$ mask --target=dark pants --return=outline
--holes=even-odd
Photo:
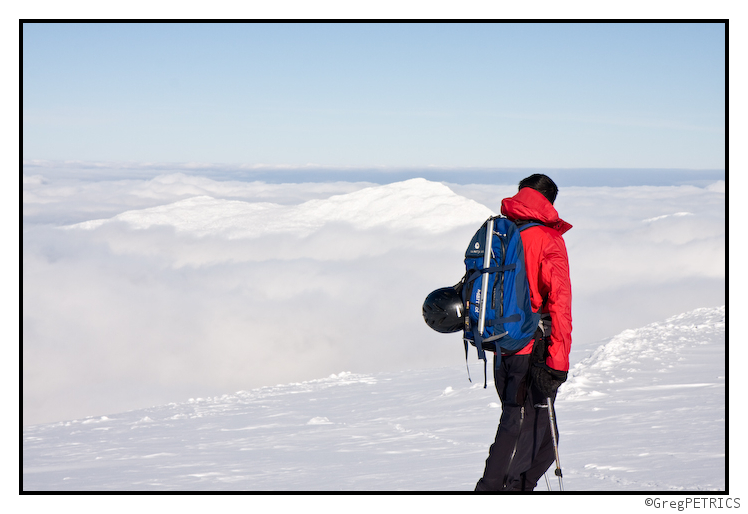
[[[502,357],[499,369],[494,368],[495,383],[502,405],[502,412],[495,440],[490,449],[483,476],[476,485],[476,491],[530,491],[534,489],[539,479],[555,460],[555,458],[547,408],[535,408],[535,405],[548,403],[538,390],[528,383],[530,355],[514,355]]]

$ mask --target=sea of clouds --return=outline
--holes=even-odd
[[[108,169],[80,172],[29,166],[23,171],[23,425],[98,415],[264,386],[309,380],[344,371],[363,373],[447,366],[465,358],[460,336],[432,333],[421,320],[421,303],[430,290],[456,283],[462,275],[462,256],[473,233],[489,214],[498,212],[500,200],[517,192],[515,182],[483,184],[415,179],[384,184],[343,177],[338,181],[278,183],[240,180],[200,170],[125,172]],[[574,325],[571,365],[587,356],[605,337],[686,311],[725,304],[725,182],[720,180],[694,185],[605,187],[566,186],[562,185],[556,206],[561,216],[575,227],[565,235],[571,264]]]

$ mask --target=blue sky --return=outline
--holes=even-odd
[[[725,165],[725,32],[723,24],[23,24],[23,159],[123,162],[196,162],[357,167],[580,167],[724,169]]]

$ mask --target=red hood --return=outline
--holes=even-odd
[[[513,220],[535,220],[541,222],[545,225],[556,230],[561,234],[565,233],[573,226],[558,217],[558,213],[551,203],[547,200],[543,194],[529,187],[526,187],[519,190],[517,194],[510,198],[506,198],[502,200],[501,211],[502,214]]]

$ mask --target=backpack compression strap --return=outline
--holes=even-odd
[[[479,341],[483,339],[478,335],[475,336],[476,347],[478,351],[478,357],[483,359],[484,365],[484,389],[487,388],[487,359],[484,351]],[[464,342],[466,357],[466,366],[469,380],[472,384],[472,380],[470,374],[468,362],[468,348],[469,340],[464,338],[463,340]],[[494,339],[493,335],[490,340]],[[482,341],[488,341],[488,339]]]

